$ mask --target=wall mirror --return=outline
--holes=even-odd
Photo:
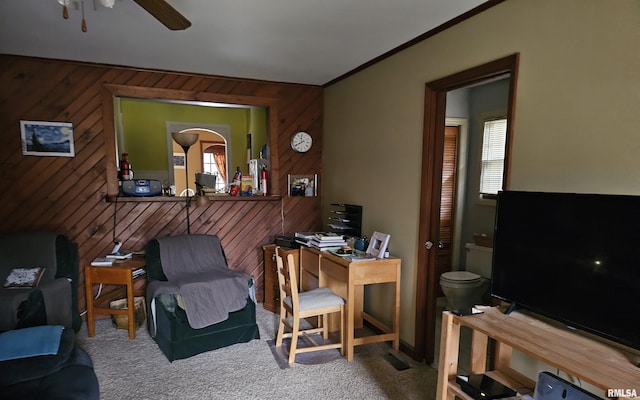
[[[273,166],[272,142],[277,135],[269,132],[276,132],[275,99],[249,96],[235,96],[196,92],[104,84],[102,93],[108,175],[108,195],[118,195],[117,167],[122,153],[127,153],[134,172],[134,178],[158,179],[164,186],[176,185],[176,194],[180,195],[186,188],[184,169],[185,158],[184,151],[171,139],[171,132],[191,130],[199,134],[199,140],[188,152],[189,189],[194,189],[195,173],[213,168],[223,176],[218,181],[229,182],[237,166],[245,174],[249,172],[248,160],[258,158],[262,155]],[[214,152],[224,155],[224,164],[206,164],[212,161]],[[276,172],[277,168],[271,168],[272,180]]]

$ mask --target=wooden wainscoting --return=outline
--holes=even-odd
[[[278,98],[277,131],[268,133],[277,135],[277,165],[272,166],[279,169],[277,188],[285,196],[264,200],[214,200],[207,207],[191,207],[191,233],[214,233],[220,237],[231,267],[253,275],[256,279],[259,299],[262,299],[263,277],[261,245],[272,243],[276,234],[321,229],[320,197],[306,198],[286,198],[287,174],[321,174],[323,93],[321,87],[158,71],[6,55],[0,56],[0,233],[14,233],[37,230],[53,230],[67,235],[79,245],[81,267],[94,258],[110,252],[114,236],[130,249],[142,249],[149,240],[155,237],[186,232],[186,212],[181,201],[107,201],[106,158],[116,156],[105,152],[101,94],[104,84],[126,85],[233,95]],[[21,155],[20,120],[72,122],[74,131],[75,157],[42,157]],[[294,153],[289,146],[290,137],[297,129],[312,133],[314,148],[304,155]],[[79,297],[81,311],[85,309],[84,277],[81,269]]]

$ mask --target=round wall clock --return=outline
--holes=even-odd
[[[291,140],[291,147],[295,152],[303,153],[309,151],[312,145],[312,138],[310,134],[304,131],[300,131],[292,135]]]

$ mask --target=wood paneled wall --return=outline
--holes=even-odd
[[[186,233],[186,214],[183,202],[136,200],[106,201],[107,190],[108,158],[116,157],[105,150],[105,126],[111,125],[103,120],[101,93],[105,84],[194,91],[239,96],[257,96],[277,99],[277,123],[270,135],[277,135],[277,158],[279,175],[278,182],[272,182],[284,196],[267,199],[230,200],[226,198],[215,200],[207,207],[191,207],[191,232],[216,234],[220,237],[231,267],[253,275],[257,280],[258,298],[262,300],[263,286],[262,245],[272,243],[277,234],[322,229],[320,198],[287,198],[287,174],[321,174],[323,92],[322,87],[138,69],[6,55],[0,55],[0,233],[16,233],[37,230],[51,230],[65,234],[79,244],[81,274],[79,294],[81,312],[85,306],[83,265],[110,251],[114,237],[123,242],[124,248],[141,249],[154,237]],[[74,131],[75,157],[42,157],[21,155],[20,120],[72,122]],[[308,131],[314,137],[314,146],[309,153],[301,155],[289,150],[290,135],[298,130]]]

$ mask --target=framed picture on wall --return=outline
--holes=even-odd
[[[185,153],[173,153],[173,165],[174,169],[185,169]]]
[[[312,197],[317,196],[318,177],[317,174],[296,175],[288,174],[288,195],[292,197]]]
[[[74,147],[73,128],[72,123],[60,122],[28,121],[26,120],[20,120],[22,152],[23,155],[46,156],[50,156],[75,157]]]

